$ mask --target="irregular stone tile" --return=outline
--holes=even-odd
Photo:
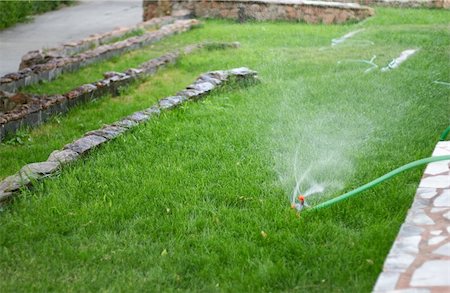
[[[373,292],[384,292],[392,290],[394,290],[398,281],[400,274],[401,273],[393,272],[384,272],[382,273],[381,273],[375,285]]]
[[[406,289],[399,289],[391,291],[388,292],[392,293],[431,293],[431,291],[427,289],[423,288],[408,288]]]
[[[416,194],[417,195],[425,199],[429,199],[437,195],[437,190],[434,188],[418,188]]]
[[[434,175],[442,173],[449,171],[449,167],[448,165],[450,161],[437,161],[439,162],[430,163],[425,170],[424,174],[430,175]]]
[[[447,256],[450,256],[450,242],[447,242],[432,252],[435,254]],[[450,267],[447,268],[450,270]]]
[[[22,178],[27,178],[31,180],[39,179],[45,177],[46,177],[56,172],[57,172],[61,165],[57,162],[51,162],[47,161],[45,162],[33,163],[25,165],[20,171],[19,173]]]
[[[441,195],[434,200],[433,204],[437,207],[450,207],[450,189],[448,190],[444,190]]]
[[[142,112],[136,112],[131,115],[127,117],[126,118],[133,121],[140,123],[144,122],[148,120],[149,120],[150,116]]]
[[[439,243],[447,238],[446,236],[435,236],[437,237],[433,237],[428,240],[428,245],[430,246],[435,245]]]
[[[99,136],[93,135],[89,135],[77,140],[72,143],[65,146],[64,149],[69,149],[81,155],[82,154],[86,152],[107,141],[106,138]]]
[[[73,161],[77,159],[79,156],[79,154],[69,149],[65,149],[67,150],[57,150],[52,152],[49,157],[47,161],[54,162],[58,162],[62,164],[68,163]]]
[[[412,276],[410,285],[419,287],[436,286],[450,286],[450,277],[449,279],[450,271],[450,260],[428,260],[423,265],[415,270]]]
[[[442,230],[433,230],[435,231],[431,231],[430,234],[434,236],[438,236],[438,235],[442,234]]]
[[[412,224],[404,222],[406,223],[402,224],[398,237],[403,237],[418,236],[422,234],[425,229],[422,228]]]
[[[408,237],[401,237],[397,238],[391,250],[393,254],[400,254],[404,253],[413,254],[417,254],[419,251],[419,246],[420,240],[423,238],[420,236],[412,236]]]
[[[435,224],[433,220],[422,210],[416,210],[418,211],[414,211],[408,215],[408,220],[417,225],[431,225]]]
[[[430,200],[418,197],[416,197],[412,205],[412,209],[415,210],[420,210],[428,207],[430,203]]]
[[[411,265],[415,258],[416,257],[410,254],[405,253],[403,254],[389,254],[389,255],[384,264],[383,270],[385,271],[394,272],[398,272],[400,273],[406,271],[410,265]]]
[[[436,176],[432,176],[424,178],[421,181],[419,187],[423,187],[440,188],[450,188],[450,175],[438,175]]]
[[[429,211],[431,211],[431,213],[438,213],[449,209],[447,208],[433,208]]]
[[[438,142],[434,151],[432,155],[435,156],[437,156],[450,155],[450,145],[449,141],[441,141],[439,142]]]
[[[450,211],[443,214],[444,219],[445,218],[448,220],[450,220]]]

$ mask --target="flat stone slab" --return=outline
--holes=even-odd
[[[450,286],[450,260],[430,260],[425,262],[422,266],[416,269],[412,277],[411,286],[423,287],[444,286]]]
[[[72,143],[65,146],[64,149],[68,149],[73,151],[81,155],[103,143],[107,141],[107,139],[103,137],[95,135],[89,135],[75,141]]]
[[[54,162],[58,162],[62,164],[71,162],[75,160],[79,157],[79,154],[76,152],[69,149],[65,149],[67,150],[57,150],[52,152],[49,157],[47,161]]]
[[[48,176],[53,173],[54,173],[59,169],[60,165],[58,162],[52,162],[46,161],[48,162],[43,162],[27,164],[21,169],[19,173],[22,177],[22,178],[26,177],[30,179],[37,179]]]

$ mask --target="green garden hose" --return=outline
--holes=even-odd
[[[404,171],[426,164],[434,162],[446,160],[450,160],[450,155],[446,155],[444,156],[437,156],[426,158],[411,162],[396,169],[372,181],[353,190],[342,195],[322,203],[313,207],[307,210],[316,210],[328,207],[334,204],[356,195],[385,181],[395,176]],[[450,126],[447,130],[447,135],[450,130]]]
[[[450,126],[448,126],[442,133],[440,137],[440,141],[442,141],[446,140],[447,137],[450,132]]]

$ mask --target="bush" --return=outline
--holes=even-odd
[[[74,2],[74,0],[50,1],[28,0],[23,1],[0,1],[0,29],[4,29],[17,23],[26,20],[27,16],[35,14],[43,13],[47,11],[54,10],[61,6],[63,4],[70,4]]]

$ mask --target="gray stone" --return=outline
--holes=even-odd
[[[112,125],[114,126],[118,126],[123,128],[127,128],[128,129],[133,127],[137,125],[138,125],[138,123],[132,120],[126,118],[124,119],[123,119],[113,123]]]
[[[186,89],[188,90],[184,90],[177,93],[178,96],[183,96],[187,97],[191,99],[198,97],[202,95],[202,93],[203,92],[192,89]]]
[[[142,111],[144,113],[148,115],[150,115],[150,117],[155,116],[153,115],[158,115],[160,114],[160,110],[158,106],[153,106],[151,107],[146,109]]]
[[[36,180],[45,177],[49,176],[54,173],[57,172],[61,165],[57,162],[52,162],[46,161],[48,162],[43,162],[27,164],[21,169],[19,173],[22,178],[27,178],[30,180]]]
[[[150,116],[142,112],[136,112],[131,115],[127,117],[126,118],[133,121],[140,123],[144,122],[150,119]]]
[[[64,149],[66,150],[56,150],[51,153],[47,161],[54,162],[58,162],[62,164],[65,164],[71,162],[75,160],[79,157],[79,154],[76,152],[69,149]]]
[[[72,143],[65,146],[64,149],[69,149],[81,155],[82,154],[90,150],[107,141],[106,138],[99,136],[93,135],[89,135],[75,141]]]
[[[216,87],[211,83],[209,82],[201,82],[199,83],[195,83],[189,86],[188,89],[193,89],[202,93],[205,93],[210,91]]]
[[[5,178],[4,180],[0,182],[0,192],[7,193],[14,192],[18,190],[25,185],[29,184],[29,180],[23,180],[19,174],[15,174]]]
[[[212,76],[208,74],[204,74],[202,75],[201,75],[199,79],[203,81],[205,81],[217,86],[218,85],[222,83],[222,81],[218,79],[217,79]]]
[[[415,270],[412,276],[410,285],[419,287],[438,286],[450,286],[450,260],[428,260],[420,267]]]
[[[160,109],[164,110],[166,109],[170,109],[179,105],[183,103],[186,99],[186,97],[182,96],[170,96],[172,97],[168,97],[159,101],[159,105]]]
[[[211,71],[206,74],[212,77],[221,81],[226,81],[229,75],[228,72],[224,71]]]
[[[104,126],[104,127],[98,130],[91,131],[85,134],[86,135],[94,135],[101,136],[109,140],[114,138],[126,131],[126,128],[121,127],[117,126],[109,125],[108,126]]]

